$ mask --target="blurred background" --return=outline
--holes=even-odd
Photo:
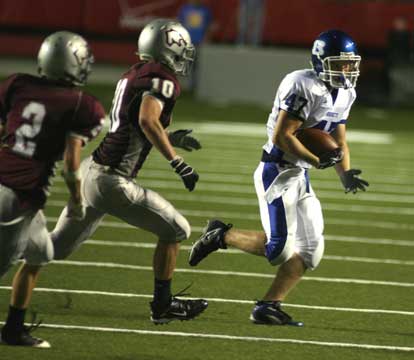
[[[291,1],[265,0],[203,0],[196,1],[174,0],[56,0],[0,0],[0,71],[3,76],[16,71],[32,69],[40,43],[45,36],[54,31],[65,29],[80,33],[90,41],[96,60],[95,73],[91,82],[115,82],[124,69],[135,62],[136,41],[140,30],[147,22],[156,17],[178,18],[189,28],[199,53],[195,74],[192,80],[184,82],[184,87],[200,99],[222,104],[238,102],[265,106],[270,109],[278,83],[287,72],[300,68],[309,67],[310,50],[312,42],[319,33],[328,29],[337,28],[349,33],[357,41],[363,60],[361,66],[362,72],[358,86],[359,103],[376,106],[411,105],[414,97],[413,39],[414,21],[414,1],[392,0],[299,0]]]
[[[413,59],[414,1],[390,0],[204,0],[0,0],[0,80],[15,72],[36,73],[37,52],[43,39],[56,30],[69,30],[80,33],[90,42],[96,61],[86,90],[99,98],[109,113],[115,87],[120,75],[136,62],[137,39],[141,28],[155,17],[179,18],[189,30],[199,53],[192,79],[183,79],[184,91],[175,107],[172,128],[192,129],[203,145],[203,150],[183,154],[201,175],[195,192],[189,193],[161,155],[154,150],[139,177],[140,185],[153,189],[172,202],[192,225],[192,237],[182,245],[174,281],[175,291],[194,282],[193,295],[210,299],[210,308],[199,321],[173,323],[160,332],[148,320],[148,303],[153,286],[151,274],[154,235],[133,228],[113,217],[107,216],[91,239],[67,261],[54,262],[46,269],[31,307],[46,318],[38,334],[54,344],[50,351],[41,352],[3,347],[0,351],[0,359],[36,360],[113,359],[249,360],[273,358],[309,360],[322,359],[407,360],[411,353],[398,351],[396,345],[413,352],[414,278],[414,68]],[[256,230],[261,228],[252,176],[261,155],[261,147],[266,140],[266,123],[278,85],[285,74],[296,69],[309,68],[312,43],[319,33],[332,28],[343,30],[355,38],[362,56],[361,71],[357,86],[358,96],[347,125],[347,139],[351,146],[352,166],[363,170],[363,178],[371,182],[367,193],[345,195],[335,171],[311,171],[312,184],[322,203],[325,220],[326,253],[320,267],[314,272],[307,273],[306,279],[289,295],[288,310],[307,325],[299,331],[291,327],[270,331],[268,327],[252,327],[248,320],[253,303],[267,286],[275,270],[260,258],[229,251],[218,253],[195,269],[188,269],[187,258],[191,244],[199,235],[209,218],[219,218],[243,229]],[[45,212],[49,229],[53,228],[68,196],[62,179],[57,175]],[[5,319],[10,287],[0,285],[0,319]],[[86,147],[84,155],[91,154],[102,135]],[[184,338],[164,335],[166,329],[170,335],[192,332],[195,336]],[[2,284],[9,285],[13,274],[12,270]],[[273,342],[252,342],[255,336]],[[314,346],[320,340],[326,347]],[[250,341],[243,341],[238,336],[246,336]]]

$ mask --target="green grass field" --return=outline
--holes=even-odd
[[[191,296],[209,298],[210,304],[205,313],[194,321],[174,322],[164,326],[155,326],[149,320],[149,302],[151,298],[153,279],[151,267],[155,239],[152,235],[130,227],[114,218],[107,217],[92,238],[67,260],[53,263],[46,267],[40,279],[31,308],[43,319],[44,325],[35,333],[51,342],[52,350],[42,350],[0,347],[0,359],[61,359],[165,360],[224,359],[347,359],[414,359],[414,179],[413,158],[414,114],[408,110],[385,110],[356,108],[352,115],[349,138],[353,166],[363,169],[364,178],[371,183],[368,193],[344,194],[339,181],[332,169],[311,171],[311,181],[324,209],[326,242],[325,256],[319,268],[309,273],[287,299],[284,309],[306,324],[303,328],[258,326],[250,323],[249,316],[254,300],[262,297],[276,270],[265,259],[233,251],[215,253],[194,269],[187,265],[188,249],[210,217],[218,217],[240,228],[261,229],[252,176],[257,165],[265,138],[266,110],[250,106],[211,106],[185,97],[177,109],[172,129],[191,126],[204,146],[199,152],[182,153],[201,175],[196,191],[189,193],[159,154],[153,152],[138,179],[139,183],[158,192],[171,201],[189,220],[193,228],[191,240],[183,243],[173,284],[176,291],[192,283]],[[51,230],[67,198],[67,193],[61,179],[57,178],[45,213]],[[0,283],[0,319],[5,319],[13,270]],[[107,105],[112,95],[107,88],[92,88]],[[93,150],[96,142],[86,148],[85,155]]]

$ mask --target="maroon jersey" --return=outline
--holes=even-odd
[[[64,86],[48,79],[25,74],[14,74],[0,85],[0,120],[4,129],[0,152],[0,183],[14,190],[25,201],[36,207],[42,206],[45,201],[49,179],[53,174],[56,161],[62,159],[67,135],[80,137],[85,142],[95,137],[101,130],[105,114],[102,105],[93,97],[75,88]]]
[[[160,118],[161,125],[165,128],[170,124],[171,116],[176,100],[180,93],[180,86],[175,76],[168,71],[162,64],[139,62],[132,67],[122,76],[117,85],[110,114],[111,126],[109,131],[99,146],[93,154],[94,161],[112,168],[117,172],[129,177],[135,177],[138,171],[142,166],[151,149],[152,145],[140,128],[138,120],[140,107],[143,95],[149,94],[159,99],[163,104],[163,109]]]

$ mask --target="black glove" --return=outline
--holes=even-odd
[[[319,157],[320,165],[319,163],[318,169],[324,169],[333,166],[342,160],[344,155],[342,149],[338,148],[331,151],[325,153],[320,156]]]
[[[195,138],[191,136],[187,135],[192,132],[192,129],[180,129],[182,130],[177,130],[173,132],[169,133],[168,137],[170,142],[174,147],[178,147],[183,149],[187,151],[192,151],[193,149],[197,150],[201,149],[201,145],[199,141]]]
[[[359,190],[366,191],[366,189],[365,188],[369,186],[368,182],[358,177],[358,176],[362,171],[358,169],[351,169],[349,170],[344,172],[342,176],[340,177],[343,185],[345,189],[345,193],[351,192],[351,190],[354,194]]]
[[[199,176],[195,170],[190,166],[184,162],[183,158],[177,156],[172,160],[170,161],[170,165],[172,166],[175,171],[182,179],[186,188],[190,191],[192,191],[195,187],[197,180],[198,182]]]

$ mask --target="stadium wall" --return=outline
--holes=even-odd
[[[274,96],[280,82],[287,73],[298,69],[309,68],[310,50],[290,49],[264,49],[221,45],[207,45],[202,48],[199,55],[199,67],[197,85],[197,96],[202,99],[217,103],[242,102],[263,105],[270,110],[272,106]]]
[[[69,3],[65,0],[0,0],[0,54],[34,56],[39,40],[52,31],[64,29],[80,32],[94,43],[97,60],[119,63],[130,62],[135,46],[135,41],[140,28],[154,17],[175,17],[180,6],[186,0],[73,0]],[[361,47],[383,50],[387,48],[387,36],[396,17],[405,17],[409,22],[409,28],[413,29],[412,18],[407,15],[414,13],[414,3],[409,1],[400,1],[308,0],[283,1],[269,0],[266,3],[263,40],[265,45],[308,46],[318,33],[329,28],[340,28],[354,36]],[[238,7],[238,0],[206,0],[206,4],[210,6],[218,29],[213,35],[214,42],[223,43],[233,43],[237,37]]]

